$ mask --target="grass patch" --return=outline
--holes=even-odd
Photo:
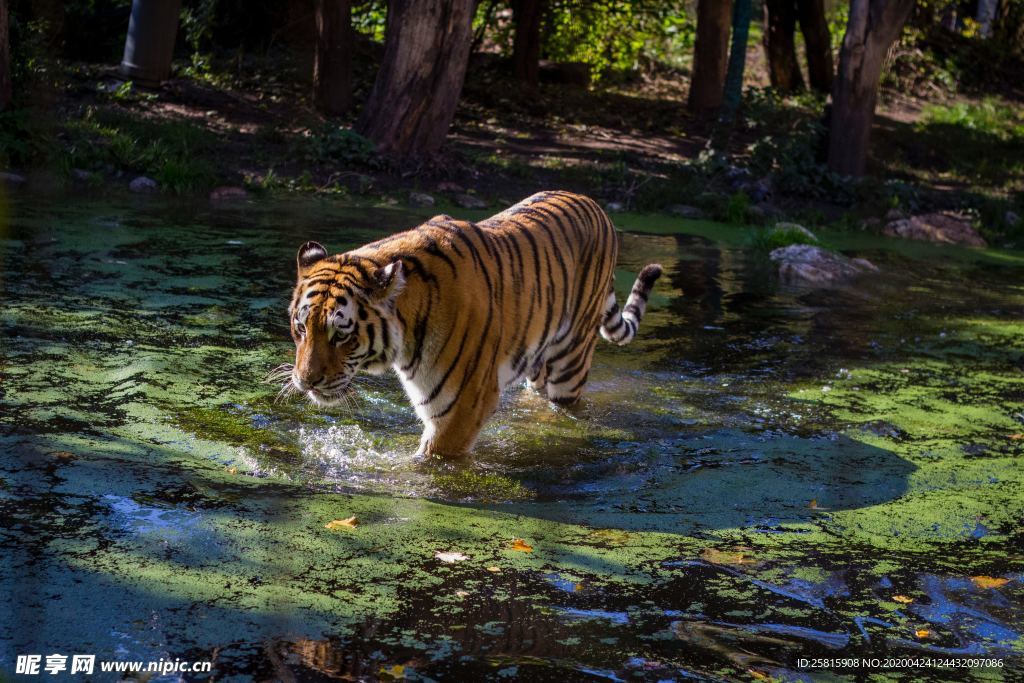
[[[168,191],[179,194],[209,188],[216,180],[214,163],[206,156],[215,146],[215,135],[200,127],[183,121],[158,122],[132,117],[118,112],[90,110],[84,117],[66,124],[64,130],[64,153],[62,164],[66,170],[77,168],[93,171],[109,171],[115,169],[123,169],[148,175],[158,181]]]

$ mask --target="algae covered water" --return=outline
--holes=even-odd
[[[623,297],[641,265],[657,259],[666,267],[636,341],[628,347],[599,346],[585,400],[575,410],[554,410],[529,390],[509,392],[468,462],[440,465],[414,460],[420,426],[394,378],[366,379],[350,405],[326,411],[292,400],[278,402],[267,371],[291,359],[286,310],[298,244],[313,238],[340,252],[426,218],[387,207],[358,209],[331,202],[265,200],[220,208],[160,200],[122,204],[23,198],[9,204],[0,239],[0,411],[0,587],[0,671],[13,677],[17,656],[86,653],[108,661],[211,661],[213,674],[170,675],[149,680],[872,680],[1014,680],[1024,666],[1024,254],[1010,251],[967,251],[844,235],[827,235],[832,245],[876,262],[881,273],[847,288],[817,289],[782,285],[742,228],[664,218],[616,216],[623,232],[618,278]]]

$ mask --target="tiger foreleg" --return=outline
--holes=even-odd
[[[421,438],[418,455],[425,457],[457,458],[465,455],[471,450],[484,424],[497,408],[500,392],[496,389],[475,395],[471,398],[467,396],[452,406],[451,410],[441,417],[424,419],[425,428]]]

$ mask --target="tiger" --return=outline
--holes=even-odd
[[[649,264],[640,271],[624,307],[619,308],[614,290],[614,271],[618,254],[618,237],[610,218],[593,199],[564,191],[540,192],[477,224],[441,214],[414,228],[332,257],[317,241],[305,242],[297,252],[297,282],[289,305],[290,327],[296,351],[289,386],[322,408],[336,404],[352,392],[353,377],[359,372],[378,374],[393,368],[423,426],[417,456],[456,458],[470,453],[484,425],[497,408],[502,390],[523,380],[554,404],[570,407],[578,401],[586,384],[598,335],[619,346],[632,342],[644,315],[650,291],[662,272],[660,264]]]

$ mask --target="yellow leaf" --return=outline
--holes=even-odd
[[[350,529],[354,528],[359,524],[359,520],[354,516],[345,519],[333,520],[325,524],[325,528],[333,531],[343,529]]]
[[[579,592],[583,590],[584,588],[584,584],[582,583],[575,583],[573,587],[573,591],[575,592]]]
[[[488,572],[496,573],[500,573],[501,571],[500,567],[494,566],[490,566],[486,568]]]
[[[1024,433],[1016,433],[1008,436],[1009,439],[1014,440],[1020,440],[1024,439]]]
[[[762,672],[752,669],[748,669],[748,673],[756,680],[768,681],[772,680],[770,676]]]
[[[730,565],[752,564],[756,561],[747,557],[744,552],[751,549],[742,547],[731,551],[723,551],[713,548],[705,548],[701,553],[701,558],[705,561],[715,564]]]
[[[529,553],[533,552],[533,547],[527,543],[522,539],[515,539],[510,546],[511,550],[516,551]]]
[[[236,474],[238,470],[237,469],[236,467],[231,467],[226,470],[229,474]]]
[[[1009,579],[1000,577],[982,576],[975,576],[970,578],[978,588],[985,589],[999,588],[1008,583]]]
[[[897,594],[892,596],[892,600],[899,603],[905,604],[909,604],[913,602],[913,598],[906,596]]]
[[[463,598],[468,596],[470,592],[463,590],[458,590],[460,591],[456,591],[455,595],[458,597]]]
[[[920,639],[924,639],[930,637],[931,633],[928,629],[916,629],[915,632],[915,636]]]
[[[380,673],[391,678],[404,678],[405,665],[395,665],[391,667],[383,667],[380,669]]]
[[[810,509],[817,509],[818,505],[816,499],[812,499],[808,505],[807,507]]]

